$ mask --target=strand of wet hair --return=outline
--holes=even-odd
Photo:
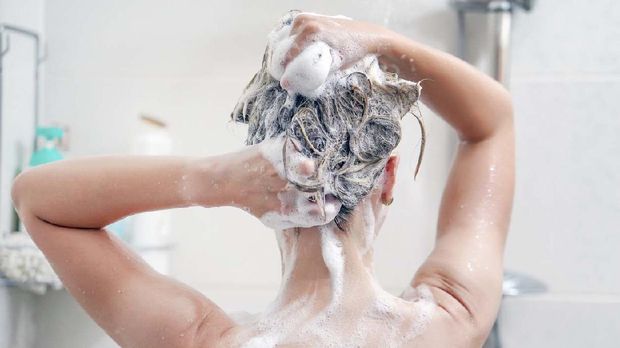
[[[426,145],[426,130],[422,116],[422,113],[420,108],[419,103],[421,96],[421,89],[422,91],[421,83],[424,81],[429,80],[433,81],[429,77],[421,80],[416,83],[417,94],[417,98],[409,112],[415,117],[418,123],[420,129],[421,135],[420,149],[416,166],[414,174],[414,180],[416,180],[418,174],[420,169]],[[418,112],[417,114],[411,110],[415,106]]]

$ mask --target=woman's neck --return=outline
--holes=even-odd
[[[341,230],[333,223],[323,226],[308,228],[295,228],[276,232],[282,256],[283,276],[281,288],[277,303],[280,307],[301,299],[312,299],[318,307],[333,306],[352,306],[365,298],[373,296],[377,287],[372,270],[372,247],[377,229],[376,214],[369,199],[361,203],[349,217],[346,230]]]
[[[283,275],[282,284],[278,298],[256,321],[248,325],[245,334],[238,340],[249,343],[244,346],[275,346],[276,342],[289,343],[295,346],[303,342],[316,346],[385,346],[387,341],[399,346],[404,345],[418,335],[430,319],[435,306],[429,291],[424,292],[424,297],[418,297],[418,290],[412,291],[414,302],[398,298],[382,290],[375,281],[372,268],[372,247],[376,234],[381,225],[386,209],[375,196],[372,201],[368,196],[348,218],[346,230],[341,230],[332,223],[324,226],[309,228],[295,228],[277,232],[278,240],[282,255]]]

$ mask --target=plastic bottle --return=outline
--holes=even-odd
[[[63,157],[58,148],[59,143],[64,135],[64,131],[60,128],[56,127],[39,127],[36,129],[37,145],[35,151],[34,151],[30,160],[29,165],[31,167],[63,159]]]

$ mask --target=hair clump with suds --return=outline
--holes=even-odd
[[[246,87],[231,116],[234,121],[249,124],[246,145],[258,144],[266,139],[283,136],[293,141],[299,151],[305,156],[315,159],[317,166],[315,178],[317,182],[341,201],[342,206],[334,221],[340,228],[344,228],[347,216],[372,189],[385,166],[390,155],[401,140],[401,119],[408,114],[419,99],[421,89],[419,84],[400,79],[396,74],[385,72],[380,68],[376,58],[369,55],[349,68],[332,72],[320,95],[312,98],[290,94],[280,86],[280,82],[270,75],[268,69],[271,50],[267,47],[260,70]],[[293,182],[300,190],[309,191],[317,188],[303,183]],[[292,18],[290,14],[282,20],[281,25],[290,25]]]

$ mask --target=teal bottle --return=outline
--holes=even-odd
[[[38,127],[36,131],[37,143],[37,148],[33,153],[29,163],[30,168],[31,167],[64,159],[58,148],[58,144],[64,135],[63,129],[56,127]]]

